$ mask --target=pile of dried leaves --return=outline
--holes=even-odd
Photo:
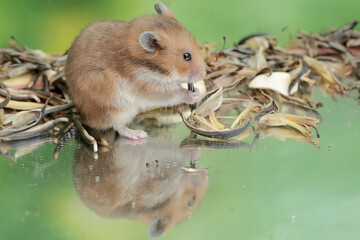
[[[198,108],[188,117],[183,117],[184,123],[194,132],[205,137],[221,139],[234,139],[241,140],[253,134],[260,136],[274,135],[280,138],[293,138],[318,145],[318,140],[312,137],[314,129],[318,139],[319,134],[315,126],[321,119],[315,110],[324,104],[312,100],[315,90],[314,86],[318,86],[332,96],[339,95],[346,95],[349,90],[355,89],[359,86],[360,70],[360,32],[353,30],[358,22],[354,21],[349,24],[333,31],[323,34],[309,34],[302,32],[284,49],[278,46],[276,38],[268,34],[255,34],[242,39],[233,47],[218,51],[214,51],[214,44],[206,44],[201,47],[208,67],[206,79],[208,93]],[[234,110],[239,112],[235,115]],[[182,117],[183,112],[179,111]]]
[[[268,34],[255,34],[242,39],[234,47],[215,51],[216,44],[205,44],[201,46],[207,65],[207,75],[205,79],[206,92],[201,104],[192,112],[181,105],[178,110],[186,126],[197,134],[222,141],[243,139],[254,134],[261,137],[272,135],[282,138],[288,137],[317,144],[318,140],[312,137],[314,129],[318,135],[315,125],[321,120],[314,109],[321,107],[322,103],[313,101],[314,86],[319,86],[331,95],[344,95],[350,90],[359,87],[360,67],[360,32],[353,29],[358,22],[354,21],[343,27],[324,34],[309,34],[302,32],[284,49],[278,46],[276,38]],[[68,138],[70,130],[76,127],[82,138],[97,151],[98,143],[106,147],[107,143],[97,136],[91,136],[83,127],[69,97],[64,72],[66,54],[51,55],[39,50],[30,49],[13,38],[8,48],[0,49],[0,142],[2,152],[9,150],[12,146],[8,141],[29,139],[47,133],[53,136],[52,140],[60,145]],[[154,111],[140,115],[144,118],[154,118],[165,124],[173,122],[172,110],[158,112]]]

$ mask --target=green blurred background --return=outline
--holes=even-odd
[[[163,2],[173,11],[180,22],[187,27],[200,42],[207,42],[222,41],[222,37],[227,36],[227,46],[244,35],[256,32],[267,32],[276,35],[284,46],[290,36],[295,36],[300,29],[304,29],[310,32],[319,32],[326,28],[338,27],[359,17],[360,5],[359,0],[314,0],[274,0],[270,1],[264,0],[224,0],[220,1],[208,0],[199,0],[195,1],[187,0],[167,0]],[[43,49],[48,52],[63,52],[68,49],[72,41],[82,28],[94,21],[109,19],[116,19],[129,20],[137,16],[154,13],[153,5],[155,1],[149,0],[136,0],[132,1],[116,0],[106,0],[100,1],[84,0],[1,0],[0,5],[1,12],[0,17],[1,24],[0,37],[0,46],[5,47],[12,34],[30,47]],[[287,31],[282,31],[283,27],[287,27]]]
[[[280,239],[353,240],[359,237],[360,222],[359,155],[360,113],[355,99],[341,99],[334,103],[330,98],[319,95],[318,100],[325,102],[325,107],[319,111],[325,119],[319,126],[321,148],[317,149],[311,145],[290,140],[285,142],[270,138],[262,139],[252,153],[245,149],[221,150],[204,150],[199,166],[209,168],[209,188],[200,207],[189,219],[165,234],[164,239]],[[72,176],[72,164],[75,145],[73,141],[62,149],[59,160],[53,161],[52,153],[54,146],[49,144],[31,154],[21,158],[13,165],[4,157],[0,157],[0,240],[31,239],[147,239],[147,226],[133,221],[105,219],[97,215],[84,206],[75,191]],[[301,29],[317,33],[325,29],[338,27],[360,17],[360,0],[302,0],[271,0],[244,1],[239,0],[205,1],[205,0],[163,1],[175,14],[178,20],[190,30],[199,42],[221,41],[225,35],[229,46],[243,36],[256,32],[267,32],[277,36],[282,46]],[[27,46],[53,53],[65,52],[81,29],[91,22],[106,19],[120,19],[129,20],[134,17],[154,12],[152,0],[132,1],[108,0],[104,1],[46,0],[0,0],[0,46],[5,48],[12,34]],[[46,164],[51,162],[41,175],[34,175],[34,170],[38,164]],[[180,142],[188,132],[182,125],[175,130]]]

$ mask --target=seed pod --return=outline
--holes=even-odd
[[[188,90],[192,92],[196,91],[195,90],[193,83],[188,83]],[[190,104],[189,106],[192,112],[196,107],[196,104]]]

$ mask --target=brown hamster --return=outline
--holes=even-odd
[[[85,28],[75,40],[69,50],[67,63],[65,71],[71,96],[81,115],[83,121],[91,127],[99,129],[114,128],[119,134],[132,139],[146,138],[147,133],[141,130],[133,130],[126,127],[139,112],[154,108],[172,106],[182,103],[193,104],[201,99],[198,91],[192,92],[180,87],[182,82],[193,83],[205,77],[205,64],[195,39],[174,17],[173,13],[164,5],[156,2],[155,9],[159,15],[149,15],[134,19],[130,22],[120,21],[108,21],[96,22]]]

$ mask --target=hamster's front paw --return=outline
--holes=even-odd
[[[194,92],[186,90],[183,93],[183,101],[188,104],[193,104],[198,102],[202,99],[201,98],[198,88],[197,90],[196,88]]]

